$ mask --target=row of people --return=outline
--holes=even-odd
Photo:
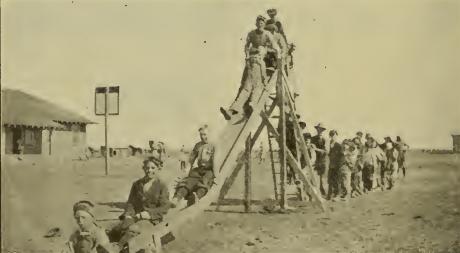
[[[350,197],[354,197],[378,189],[392,189],[395,183],[395,178],[401,171],[405,178],[406,172],[406,153],[409,147],[398,135],[394,143],[390,137],[386,137],[384,141],[380,143],[370,134],[367,133],[363,142],[363,133],[359,131],[353,139],[346,139],[341,142],[338,139],[338,132],[335,130],[329,130],[329,140],[324,135],[326,129],[322,123],[315,126],[317,133],[314,137],[309,134],[304,134],[304,136],[314,170],[318,179],[320,192],[327,199],[336,200],[340,198],[345,200]],[[328,187],[326,192],[326,182]]]

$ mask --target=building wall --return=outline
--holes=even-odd
[[[34,128],[25,128],[24,131],[23,135],[24,139],[24,154],[41,154],[42,152],[42,129]]]
[[[44,156],[48,156],[51,154],[50,151],[50,131],[52,134],[52,130],[48,129],[44,129],[42,132],[42,153]],[[52,146],[51,149],[52,151]]]
[[[87,146],[86,145],[86,128],[78,124],[66,124],[66,129],[54,130],[51,135],[51,143],[52,141],[51,150],[51,154],[54,156],[66,157],[69,158],[76,159],[85,155]]]
[[[2,154],[13,154],[13,135],[11,127],[2,126],[2,148],[4,149],[2,152]]]
[[[460,135],[454,135],[452,136],[453,140],[453,151],[456,152],[460,153]]]

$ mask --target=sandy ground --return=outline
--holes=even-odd
[[[254,213],[241,213],[243,206],[225,206],[222,212],[214,212],[212,207],[183,228],[176,236],[176,240],[165,246],[165,252],[255,252],[460,252],[460,155],[432,155],[414,151],[409,154],[409,172],[407,177],[398,181],[396,188],[390,191],[372,193],[346,202],[327,202],[329,213],[323,213],[309,203],[290,202],[291,205],[302,205],[295,212],[284,214],[270,214],[258,213],[260,206],[253,206]],[[45,160],[31,157],[21,161],[7,157],[2,162],[2,236],[3,252],[52,252],[58,249],[73,230],[72,204],[79,199],[89,199],[97,204],[96,215],[103,227],[110,227],[121,212],[119,203],[126,201],[132,181],[142,176],[140,157],[112,159],[111,175],[104,176],[103,159],[93,159],[89,161],[67,161]],[[273,187],[268,163],[258,164],[254,161],[253,180],[253,199],[264,199],[272,195]],[[170,181],[180,174],[178,160],[170,158],[165,166],[164,177]],[[243,183],[240,175],[227,198],[242,198]],[[63,229],[63,236],[49,240],[43,236],[48,229],[57,226]]]

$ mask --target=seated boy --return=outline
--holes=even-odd
[[[163,216],[167,213],[168,209],[172,206],[169,200],[169,192],[167,186],[158,175],[163,163],[157,157],[149,157],[143,161],[144,177],[134,182],[132,186],[124,213],[118,218],[122,221],[109,232],[110,239],[113,241],[118,241],[120,247],[124,247],[130,239],[143,232],[147,232],[152,230],[153,226],[159,223],[163,220]]]
[[[94,205],[89,201],[80,201],[75,203],[73,207],[74,217],[78,225],[78,229],[71,235],[69,240],[66,244],[66,249],[62,252],[85,253],[89,253],[116,252],[113,247],[110,243],[108,238],[104,230],[95,223],[95,221],[93,209]]]
[[[177,185],[175,194],[172,203],[183,208],[184,204],[179,203],[184,199],[188,201],[187,205],[192,205],[195,201],[195,196],[199,198],[203,198],[214,182],[215,175],[213,161],[214,163],[214,157],[215,149],[214,145],[208,142],[208,125],[199,128],[199,132],[201,141],[196,144],[191,154],[190,161],[191,169],[190,167],[189,175]],[[197,167],[193,168],[195,161],[197,162]]]

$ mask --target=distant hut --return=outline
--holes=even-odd
[[[452,135],[453,141],[453,152],[456,153],[460,153],[460,134],[454,134]]]
[[[61,156],[73,158],[80,158],[86,155],[87,146],[86,141],[86,125],[95,123],[86,118],[45,100],[18,90],[5,89],[1,91],[2,99],[1,138],[2,142],[1,155],[18,154],[22,144],[22,154],[27,155],[46,155]]]

